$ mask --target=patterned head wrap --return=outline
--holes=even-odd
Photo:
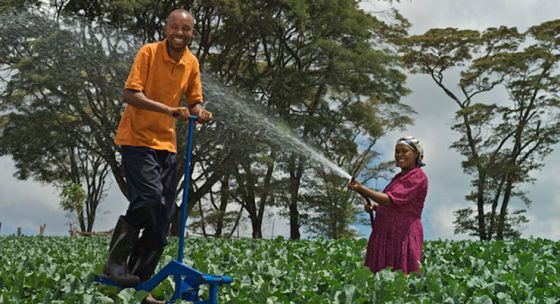
[[[419,140],[412,136],[406,136],[401,138],[397,141],[396,145],[403,144],[408,146],[418,153],[418,156],[416,160],[417,165],[421,167],[426,166],[423,162],[424,152]]]

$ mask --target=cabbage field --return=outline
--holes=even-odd
[[[188,238],[186,245],[186,263],[204,272],[232,276],[235,282],[219,289],[220,303],[461,303],[560,303],[560,242],[538,239],[483,243],[472,241],[427,241],[425,245],[422,275],[405,276],[399,272],[383,271],[374,275],[362,266],[366,241],[349,239],[341,240],[312,240],[290,241],[279,238],[273,240]],[[139,303],[144,294],[130,289],[120,290],[94,283],[93,278],[102,268],[109,239],[104,237],[77,238],[59,237],[10,237],[0,237],[0,303]],[[174,282],[169,279],[158,286],[154,295],[170,299]],[[176,257],[177,240],[172,240],[165,253],[160,266]]]

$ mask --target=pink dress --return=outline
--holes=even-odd
[[[419,166],[406,172],[397,174],[386,187],[383,192],[389,196],[392,202],[391,206],[378,205],[373,230],[369,238],[365,261],[365,265],[375,272],[390,266],[393,270],[401,269],[405,274],[412,272],[419,272],[420,263],[422,258],[423,234],[421,215],[428,188],[428,179],[424,172]]]

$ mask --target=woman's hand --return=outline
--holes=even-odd
[[[364,210],[368,213],[372,213],[370,212],[376,211],[378,204],[374,202],[364,203]]]
[[[352,178],[348,182],[348,189],[355,191],[358,191],[362,186],[360,182]]]

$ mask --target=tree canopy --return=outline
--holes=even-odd
[[[408,92],[393,41],[406,34],[407,23],[399,14],[394,15],[394,23],[388,24],[360,10],[356,1],[144,1],[54,1],[47,15],[9,11],[9,18],[2,18],[0,63],[10,75],[5,78],[7,86],[2,96],[5,126],[2,130],[3,154],[14,155],[20,178],[31,177],[65,187],[74,184],[86,185],[86,180],[96,180],[96,194],[104,189],[101,182],[109,170],[122,192],[126,195],[126,181],[121,175],[119,149],[112,142],[122,107],[120,93],[135,51],[141,43],[161,39],[166,15],[172,8],[184,6],[195,15],[196,38],[190,49],[199,59],[208,83],[212,80],[225,90],[240,93],[231,98],[243,101],[241,107],[254,106],[267,115],[285,123],[288,129],[342,168],[352,173],[361,172],[365,180],[380,172],[365,169],[378,155],[374,149],[375,142],[386,132],[410,124],[412,109],[399,101]],[[279,212],[290,218],[291,238],[299,239],[302,226],[330,237],[351,235],[347,227],[354,219],[357,208],[340,208],[352,198],[344,188],[345,179],[329,171],[303,153],[282,147],[259,129],[252,129],[251,116],[240,124],[232,122],[240,118],[236,109],[224,105],[223,95],[205,84],[205,97],[211,110],[215,111],[215,122],[200,129],[195,140],[192,177],[186,179],[191,185],[189,207],[198,211],[197,225],[207,233],[209,228],[215,235],[228,234],[238,225],[241,214],[247,214],[255,237],[260,239],[265,212]],[[39,143],[15,139],[26,124],[30,139],[39,130],[54,137]],[[336,219],[336,230],[331,222],[301,221],[300,215],[306,219],[321,218],[320,214]],[[93,212],[101,197],[86,193],[86,203],[100,197],[92,207]],[[179,137],[179,155],[184,154],[184,138]],[[185,134],[184,126],[179,125],[178,134]],[[60,172],[74,172],[63,177]],[[41,117],[51,117],[47,123]]]
[[[450,28],[444,29],[432,29],[421,35],[413,36],[403,40],[402,50],[405,64],[412,73],[428,74],[458,108],[452,129],[459,134],[459,139],[451,146],[461,153],[465,159],[462,164],[464,171],[473,176],[471,193],[466,196],[467,200],[475,202],[476,209],[468,207],[456,211],[455,232],[477,236],[482,240],[513,238],[520,236],[519,225],[528,221],[524,215],[526,208],[511,210],[511,200],[516,197],[528,206],[530,201],[520,186],[525,183],[534,181],[531,174],[543,166],[543,159],[552,151],[552,147],[559,139],[559,104],[558,93],[559,67],[558,38],[560,34],[560,20],[555,20],[531,27],[527,32],[521,33],[515,28],[501,27],[488,29],[482,32]],[[483,101],[481,96],[498,90],[504,90],[503,99],[492,102]],[[447,80],[455,73],[459,81],[452,86]]]

